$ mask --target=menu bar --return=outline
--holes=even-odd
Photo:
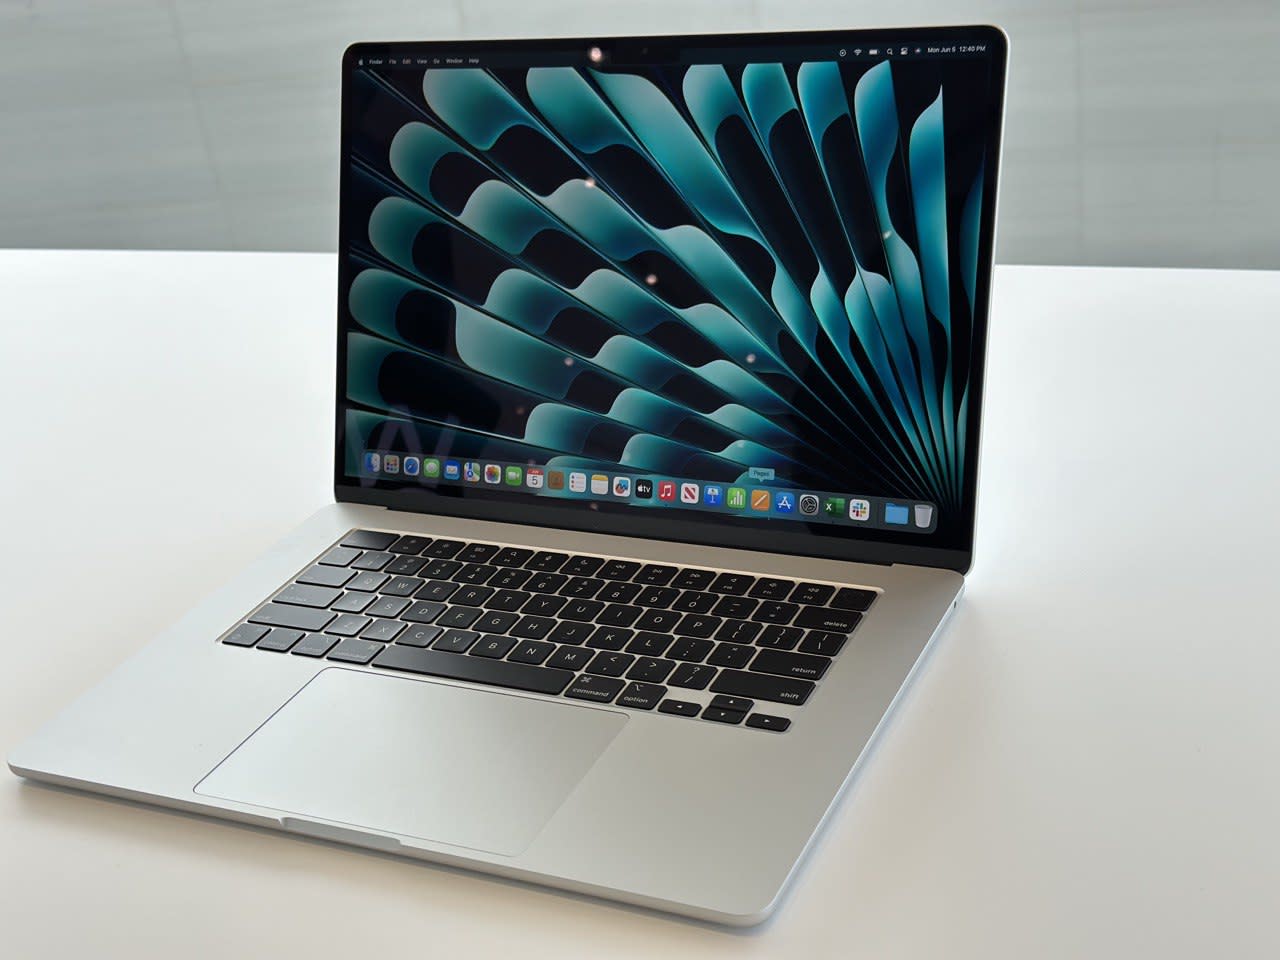
[[[613,63],[630,66],[642,63],[696,64],[701,63],[731,64],[820,61],[860,61],[905,60],[982,56],[991,51],[984,42],[959,43],[955,41],[885,40],[869,41],[852,35],[848,41],[809,45],[797,45],[784,42],[756,47],[692,47],[680,48],[655,44],[652,50],[648,47],[615,49],[609,42],[551,49],[497,50],[462,50],[425,53],[393,53],[357,56],[356,67],[365,69],[481,68],[521,67],[564,65],[606,67]]]

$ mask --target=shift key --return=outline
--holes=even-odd
[[[312,631],[320,630],[334,618],[335,614],[327,610],[294,606],[276,603],[268,603],[247,619],[251,622],[277,627],[284,627]]]
[[[804,704],[815,686],[813,681],[726,669],[721,671],[712,683],[710,688],[713,692],[733,695],[756,700],[766,700],[779,703]]]

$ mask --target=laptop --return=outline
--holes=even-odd
[[[971,560],[1006,47],[998,28],[981,26],[767,34],[356,44],[343,54],[333,502],[50,721],[8,758],[17,775],[731,924],[754,924],[768,916],[918,662],[958,601]]]

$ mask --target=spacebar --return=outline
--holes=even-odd
[[[434,651],[392,644],[372,660],[374,666],[458,680],[462,680],[548,694],[560,694],[575,675],[570,671],[474,657],[458,653]]]

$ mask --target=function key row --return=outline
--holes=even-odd
[[[422,575],[432,577],[454,577],[454,572],[423,572],[427,570],[456,570],[429,561],[448,561],[469,567],[504,568],[507,574],[531,572],[559,575],[581,580],[629,582],[643,586],[666,587],[697,593],[708,592],[730,598],[741,598],[742,609],[756,602],[786,602],[793,605],[826,606],[846,611],[865,612],[877,596],[875,591],[779,578],[629,561],[456,540],[355,530],[318,560],[320,565],[383,572],[393,575]],[[503,586],[520,587],[513,576]]]

